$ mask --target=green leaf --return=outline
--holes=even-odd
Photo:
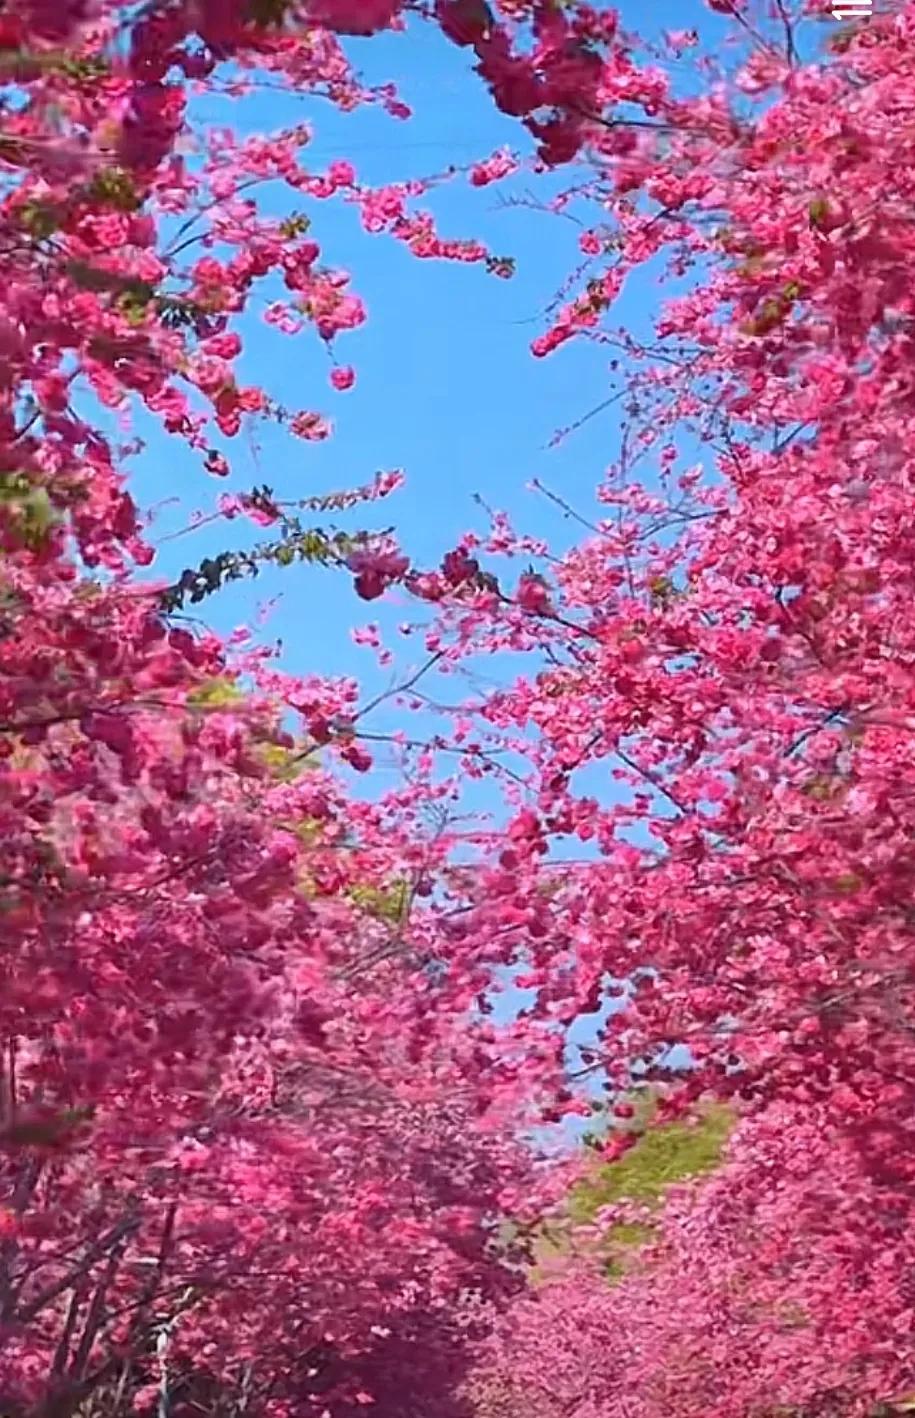
[[[675,595],[675,585],[669,577],[662,575],[652,578],[648,586],[649,592],[652,603],[663,606],[668,605]]]
[[[237,705],[244,700],[243,692],[228,678],[215,678],[205,682],[187,696],[187,703],[196,708],[218,711]]]
[[[818,228],[824,221],[829,213],[829,204],[827,199],[823,197],[818,197],[809,203],[808,214],[811,226]]]
[[[87,189],[87,195],[98,204],[105,205],[124,212],[135,212],[142,204],[142,199],[129,173],[118,167],[104,168],[95,174]]]
[[[291,240],[306,234],[310,228],[311,224],[310,218],[305,213],[294,212],[280,224],[279,231],[281,236],[285,239]]]
[[[16,472],[0,473],[0,506],[4,506],[12,517],[24,545],[34,550],[43,544],[50,530],[59,523],[61,519],[51,500],[49,493],[43,485],[33,483],[28,475]]]
[[[61,219],[61,212],[59,206],[47,201],[35,200],[25,203],[18,211],[18,218],[21,228],[38,241],[48,238],[58,229]]]
[[[409,882],[401,881],[388,888],[384,889],[367,886],[354,886],[349,893],[351,900],[376,919],[395,925],[402,924],[409,905],[410,893]]]

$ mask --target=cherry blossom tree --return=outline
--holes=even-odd
[[[329,431],[316,411],[278,409],[263,390],[240,387],[232,370],[242,344],[235,327],[258,280],[277,272],[291,295],[270,317],[290,333],[307,322],[326,343],[364,318],[345,278],[322,267],[303,214],[267,219],[243,192],[276,178],[309,201],[351,194],[366,218],[430,254],[484,261],[482,247],[439,245],[426,220],[405,212],[413,192],[364,193],[344,161],[317,175],[302,165],[305,129],[258,141],[193,132],[186,105],[190,84],[244,86],[253,68],[342,106],[397,99],[360,89],[337,39],[347,16],[228,4],[23,3],[0,15],[4,95],[0,400],[0,737],[3,831],[0,1145],[0,1391],[5,1412],[26,1415],[212,1408],[341,1411],[363,1406],[410,1365],[428,1389],[457,1364],[478,1307],[517,1284],[495,1229],[506,1195],[526,1173],[526,1160],[493,1113],[497,1063],[453,988],[428,895],[449,849],[447,785],[418,781],[371,806],[350,802],[323,768],[306,772],[321,722],[335,725],[335,751],[357,770],[366,760],[353,735],[339,744],[340,722],[358,715],[355,686],[284,679],[264,657],[186,627],[174,612],[241,565],[204,567],[172,588],[139,577],[153,556],[98,407],[126,416],[138,403],[199,453],[203,470],[222,477],[230,461],[213,443],[237,436],[246,417],[274,417],[307,440]],[[361,545],[301,527],[261,489],[224,509],[283,525],[278,558],[349,561],[363,591],[379,571],[353,561]],[[385,476],[343,502],[383,497],[398,479]],[[338,391],[353,382],[346,366],[333,367]]]
[[[346,1355],[368,1356],[376,1339],[443,1318],[464,1293],[496,1295],[514,1282],[493,1249],[503,1190],[522,1175],[513,1147],[476,1129],[485,1053],[428,964],[434,941],[412,900],[435,867],[436,845],[419,829],[415,788],[370,808],[349,803],[321,769],[295,772],[302,754],[280,727],[273,700],[252,691],[236,700],[218,685],[226,670],[217,647],[165,627],[146,599],[53,577],[46,564],[41,585],[17,575],[3,641],[5,704],[3,979],[3,1392],[8,1410],[70,1412],[101,1389],[112,1403],[156,1401],[156,1342],[164,1344],[175,1383],[196,1366],[218,1383],[245,1383],[247,1397],[354,1399]]]

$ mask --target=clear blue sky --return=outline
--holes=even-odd
[[[150,447],[135,465],[134,492],[145,507],[161,503],[153,540],[186,525],[190,512],[211,509],[219,493],[265,483],[286,499],[367,483],[378,469],[403,468],[409,481],[396,497],[338,522],[347,526],[396,524],[398,537],[417,564],[435,563],[465,528],[485,525],[474,492],[512,515],[520,529],[563,542],[569,535],[555,509],[525,487],[536,476],[584,511],[592,510],[592,490],[617,450],[618,423],[613,409],[595,417],[557,449],[548,447],[553,434],[599,406],[613,389],[605,361],[596,347],[574,343],[543,362],[532,359],[528,343],[544,326],[544,309],[579,258],[573,223],[505,203],[529,190],[542,199],[576,174],[520,180],[479,190],[460,177],[436,191],[430,201],[444,235],[485,239],[496,253],[516,259],[517,275],[504,282],[475,267],[417,260],[391,239],[365,235],[354,211],[338,201],[307,204],[326,263],[348,269],[368,308],[369,324],[337,341],[338,359],[357,367],[357,386],[343,395],[329,388],[327,353],[310,329],[294,340],[274,333],[260,318],[269,298],[266,293],[241,324],[246,346],[241,378],[262,384],[288,408],[314,408],[333,417],[335,433],[324,445],[309,445],[264,425],[256,432],[257,450],[245,434],[231,443],[232,481],[210,478],[190,452],[143,423]],[[466,164],[502,145],[523,146],[523,132],[499,114],[471,68],[468,52],[453,47],[431,25],[412,23],[408,33],[352,42],[351,54],[368,80],[394,80],[415,114],[402,124],[373,109],[347,116],[306,97],[263,95],[233,103],[208,101],[197,117],[251,131],[271,131],[307,119],[316,131],[310,159],[317,170],[341,155],[355,163],[360,180],[371,184],[440,172],[450,164]],[[372,653],[352,646],[350,628],[371,619],[393,628],[406,611],[358,601],[343,574],[300,567],[237,584],[205,604],[206,619],[221,631],[252,622],[261,606],[278,598],[263,633],[283,642],[282,664],[291,670],[357,675],[374,688],[379,683]],[[236,521],[163,543],[154,571],[169,576],[246,536]],[[662,1],[651,11],[625,0],[622,23],[654,36],[665,28],[718,27],[700,0]],[[653,280],[635,280],[619,303],[618,322],[643,331],[659,295]]]

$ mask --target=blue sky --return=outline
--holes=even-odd
[[[286,407],[317,409],[333,418],[335,435],[324,445],[308,445],[268,426],[232,441],[232,481],[211,479],[191,452],[142,423],[150,444],[134,467],[134,491],[142,505],[159,507],[152,538],[157,541],[187,525],[189,513],[211,509],[219,493],[266,483],[282,498],[296,498],[367,483],[378,469],[403,468],[409,481],[398,495],[349,519],[348,526],[396,524],[398,538],[417,564],[435,563],[465,528],[485,525],[473,494],[510,513],[520,529],[564,543],[571,535],[554,507],[526,487],[537,476],[582,511],[590,511],[594,486],[617,450],[618,424],[612,407],[557,447],[548,447],[555,431],[596,409],[614,389],[601,351],[575,342],[542,362],[530,356],[529,342],[543,328],[545,308],[578,260],[578,229],[569,221],[505,202],[529,193],[542,200],[570,179],[566,174],[475,190],[460,177],[436,190],[430,201],[444,235],[483,238],[497,254],[514,257],[517,274],[508,282],[454,262],[420,262],[391,239],[365,235],[354,210],[337,201],[307,205],[326,263],[347,269],[368,308],[368,325],[337,341],[337,358],[357,368],[357,387],[341,395],[328,386],[328,354],[310,329],[294,340],[277,334],[262,322],[266,294],[243,320],[242,379],[263,384]],[[306,97],[263,94],[238,102],[206,101],[197,118],[250,131],[271,131],[306,119],[315,125],[310,158],[316,170],[344,155],[368,184],[440,172],[524,139],[517,125],[501,116],[471,69],[468,54],[449,44],[433,26],[413,23],[408,33],[352,42],[351,53],[366,79],[394,81],[415,112],[412,120],[399,123],[373,108],[348,116]],[[359,675],[372,690],[380,683],[372,654],[351,644],[350,629],[370,619],[394,628],[407,609],[358,602],[346,575],[299,567],[234,585],[206,604],[206,619],[221,631],[252,622],[266,603],[273,607],[262,634],[283,641],[282,664],[290,670]],[[238,522],[221,523],[161,544],[155,573],[169,575],[245,537]],[[699,0],[663,1],[648,16],[635,3],[622,6],[623,23],[651,33],[708,23],[708,12]],[[618,305],[617,321],[643,331],[659,297],[653,280],[633,281]]]

